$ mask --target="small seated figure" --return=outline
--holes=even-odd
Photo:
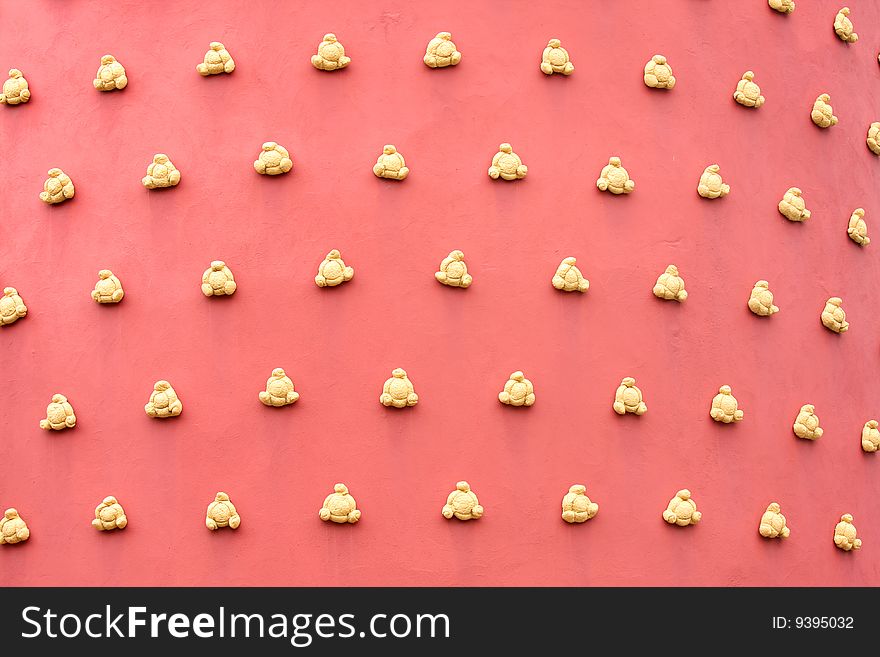
[[[312,65],[319,70],[330,71],[341,69],[347,66],[351,61],[350,57],[346,56],[344,47],[337,39],[336,35],[332,33],[327,33],[318,47],[317,54],[311,57]]]
[[[701,519],[701,512],[697,511],[697,506],[691,497],[691,492],[687,489],[682,489],[677,492],[675,496],[670,501],[667,507],[663,512],[662,517],[667,523],[679,526],[685,526],[697,524]]]
[[[842,307],[842,299],[838,297],[833,297],[828,299],[824,308],[821,314],[821,320],[824,326],[835,333],[842,333],[848,330],[849,325],[846,319],[846,314]]]
[[[76,418],[72,406],[64,395],[60,394],[54,394],[50,403],[47,407],[47,417],[39,422],[40,428],[47,430],[62,430],[68,428],[74,428],[76,424]]]
[[[528,167],[522,163],[521,159],[517,154],[512,151],[512,146],[508,143],[503,143],[499,145],[499,150],[494,156],[490,167],[487,174],[493,179],[515,180],[525,178],[528,172]]]
[[[792,13],[795,9],[795,4],[794,0],[768,0],[769,6],[778,12],[787,14]]]
[[[373,168],[373,172],[377,177],[398,180],[403,180],[408,176],[409,170],[405,165],[404,157],[399,153],[394,145],[389,144],[384,146],[383,151]]]
[[[5,326],[13,323],[27,315],[27,308],[15,288],[11,287],[6,287],[3,291],[3,295],[0,299],[0,326]]]
[[[676,80],[672,73],[672,67],[669,65],[665,56],[657,54],[645,65],[644,72],[644,81],[645,85],[651,88],[666,89],[671,89],[674,87]]]
[[[439,271],[435,272],[435,278],[442,284],[452,287],[467,288],[472,282],[472,277],[468,272],[463,252],[459,250],[454,250],[441,262]]]
[[[484,508],[480,505],[476,495],[470,488],[468,482],[464,481],[459,481],[456,485],[456,489],[448,495],[446,503],[442,509],[442,515],[447,519],[456,518],[463,521],[474,519],[478,519],[484,515]]]
[[[653,290],[653,294],[660,299],[682,302],[687,299],[688,294],[685,288],[685,284],[683,280],[679,275],[678,267],[671,263],[662,274],[658,278]]]
[[[864,220],[865,210],[862,208],[856,208],[853,212],[849,221],[847,232],[849,236],[853,241],[862,246],[866,246],[870,243],[870,239],[867,235],[867,226]]]
[[[838,118],[833,114],[833,110],[830,104],[830,95],[826,93],[822,93],[815,101],[811,113],[811,118],[814,123],[821,128],[826,128],[838,124]]]
[[[19,514],[15,508],[7,508],[3,517],[0,521],[0,545],[5,544],[15,544],[25,541],[29,538],[30,534],[29,528],[24,520]]]
[[[3,83],[2,90],[0,94],[0,104],[11,105],[17,105],[20,103],[27,103],[31,96],[27,81],[23,76],[20,70],[14,68],[9,70],[9,78]]]
[[[844,7],[839,10],[835,17],[834,24],[834,31],[841,40],[848,43],[855,43],[858,39],[858,34],[854,32],[854,28],[853,24],[849,18],[850,10],[848,7]]]
[[[746,71],[739,82],[733,95],[734,100],[738,103],[744,106],[757,109],[764,105],[765,99],[761,92],[759,85],[753,81],[755,76],[754,71]]]
[[[346,485],[342,483],[337,483],[334,487],[334,492],[327,496],[324,501],[322,507],[319,511],[319,516],[322,521],[330,521],[341,524],[353,524],[358,522],[361,517],[361,511],[357,509],[356,499],[350,495]]]
[[[629,176],[628,172],[621,164],[621,158],[614,156],[609,159],[609,163],[603,168],[597,181],[597,186],[600,191],[608,191],[614,194],[628,194],[634,190],[635,183]]]
[[[501,403],[516,407],[533,405],[536,399],[532,382],[525,378],[522,371],[516,371],[511,374],[503,389],[498,396]]]
[[[276,142],[272,141],[263,143],[261,152],[253,164],[255,169],[259,174],[266,175],[278,175],[289,172],[292,169],[293,163],[288,150]]]
[[[415,392],[413,383],[408,379],[406,371],[401,368],[397,368],[392,371],[392,376],[383,384],[383,391],[380,397],[380,402],[384,407],[392,406],[396,408],[403,408],[416,405],[420,399]]]
[[[759,534],[765,538],[788,538],[790,535],[790,530],[786,525],[786,518],[781,512],[781,508],[779,504],[775,502],[771,502],[762,516],[759,525]]]
[[[128,82],[125,70],[122,64],[117,61],[114,56],[108,54],[101,57],[101,64],[93,81],[94,88],[101,91],[121,90],[126,87]]]
[[[203,63],[199,63],[196,68],[199,74],[203,76],[213,75],[225,73],[232,73],[235,68],[234,60],[221,42],[211,42],[209,48],[204,57]]]
[[[778,209],[780,213],[790,221],[802,222],[810,218],[811,214],[809,210],[805,208],[805,202],[803,198],[801,188],[793,187],[787,190],[778,204]]]
[[[744,415],[743,411],[738,408],[738,403],[736,399],[732,394],[731,388],[727,385],[722,385],[719,392],[713,399],[710,411],[710,417],[717,422],[729,423],[742,421]]]
[[[779,311],[779,308],[773,303],[774,299],[773,293],[769,289],[769,283],[764,280],[758,280],[755,284],[748,301],[748,308],[755,314],[759,316],[769,316]]]
[[[354,275],[354,270],[351,266],[346,266],[338,250],[332,249],[319,266],[315,280],[317,287],[332,287],[351,280]]]
[[[586,486],[579,484],[570,486],[568,493],[562,498],[562,517],[565,522],[572,523],[582,523],[596,516],[599,509],[599,505],[591,501],[586,494]]]
[[[180,181],[181,177],[181,173],[170,160],[166,154],[160,153],[154,155],[153,159],[147,170],[147,174],[142,180],[142,185],[148,189],[165,188],[176,186]]]
[[[820,438],[823,434],[823,430],[819,425],[819,419],[815,412],[815,405],[807,404],[802,406],[793,425],[793,430],[796,436],[804,439],[815,440]]]
[[[713,199],[725,196],[730,192],[730,186],[724,183],[720,174],[720,166],[717,164],[712,164],[704,169],[699,181],[698,188],[698,193],[702,198]]]
[[[241,518],[226,492],[217,492],[214,501],[207,506],[206,525],[209,530],[216,530],[224,527],[228,527],[234,530],[240,526]]]
[[[175,391],[168,381],[160,380],[155,383],[153,392],[151,393],[149,401],[145,406],[145,411],[148,416],[158,418],[163,418],[177,416],[181,414],[182,410],[182,404]]]
[[[201,290],[206,297],[217,296],[232,295],[236,291],[237,287],[234,277],[230,269],[226,265],[224,261],[216,260],[218,261],[212,261],[210,266],[203,274],[201,286]]]
[[[877,420],[869,420],[863,427],[861,438],[861,443],[863,451],[871,453],[876,452],[880,449],[880,430],[877,429],[880,424]]]
[[[41,200],[48,204],[56,204],[61,203],[74,197],[75,192],[74,185],[70,177],[59,168],[53,168],[48,171],[48,177],[44,182],[43,190],[39,195]]]
[[[426,65],[432,68],[440,68],[457,65],[461,59],[461,53],[457,51],[455,43],[451,40],[453,36],[448,32],[440,32],[434,38],[430,40],[427,46],[424,61]]]
[[[574,66],[571,62],[567,50],[561,46],[561,40],[554,38],[549,40],[547,47],[544,49],[542,54],[541,71],[547,75],[551,75],[555,73],[567,76],[574,72]]]
[[[259,398],[262,403],[268,406],[279,407],[295,403],[299,399],[300,395],[294,389],[294,384],[282,368],[275,368],[272,372],[271,376],[267,381],[265,391],[259,392]]]
[[[91,522],[92,526],[99,531],[109,531],[117,529],[124,529],[127,525],[128,521],[122,506],[118,502],[116,498],[112,496],[108,496],[95,508],[95,518]]]
[[[617,414],[622,415],[629,413],[640,415],[646,413],[647,407],[643,399],[642,391],[635,384],[635,379],[631,377],[625,377],[616,391],[613,405],[613,409]]]
[[[124,296],[124,292],[120,280],[113,274],[111,270],[103,269],[98,272],[99,280],[91,294],[94,301],[101,304],[114,303],[121,301]]]
[[[876,155],[880,156],[880,122],[874,122],[869,127],[866,143],[869,149]]]
[[[551,284],[558,290],[569,292],[575,291],[586,292],[589,288],[589,281],[582,274],[580,270],[576,265],[577,261],[575,257],[566,257],[560,264],[551,280]]]
[[[844,551],[859,550],[862,546],[862,541],[857,536],[857,532],[856,528],[853,524],[853,516],[849,514],[845,514],[841,516],[841,521],[835,527],[833,540],[836,546]]]

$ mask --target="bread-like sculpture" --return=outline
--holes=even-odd
[[[198,64],[196,68],[199,74],[203,76],[213,75],[225,73],[232,73],[236,67],[234,61],[222,42],[211,42],[209,48],[204,57],[203,62]]]
[[[877,429],[880,425],[877,420],[869,420],[863,427],[861,438],[861,443],[863,451],[868,452],[877,452],[880,447],[880,430]]]
[[[294,385],[292,381],[286,374],[283,368],[275,368],[267,381],[265,391],[259,392],[259,398],[262,403],[269,406],[279,407],[295,403],[299,399],[300,395],[294,389]]]
[[[738,103],[744,106],[757,109],[764,104],[765,99],[761,92],[759,85],[753,81],[755,76],[754,71],[746,71],[739,82],[733,95],[734,100]]]
[[[830,104],[830,95],[826,93],[822,93],[815,101],[811,113],[811,118],[814,123],[821,128],[826,128],[838,124],[838,118],[833,114],[833,110]]]
[[[759,534],[765,538],[788,538],[790,535],[790,530],[786,525],[786,518],[781,512],[781,508],[779,504],[775,502],[771,502],[762,516],[759,525]]]
[[[15,508],[10,508],[5,511],[4,516],[0,521],[0,545],[5,544],[14,544],[25,541],[29,538],[30,534],[29,528],[24,520],[19,514]]]
[[[330,71],[337,70],[346,67],[351,61],[350,57],[346,56],[344,47],[338,40],[335,34],[331,33],[327,33],[318,47],[317,54],[311,57],[312,65],[319,70]]]
[[[216,296],[231,295],[236,291],[237,287],[234,277],[230,269],[226,265],[224,261],[218,260],[211,262],[210,266],[203,274],[201,286],[201,290],[206,297]]]
[[[853,31],[854,27],[852,22],[848,17],[850,13],[849,7],[844,7],[839,10],[835,17],[834,24],[834,31],[841,40],[848,43],[855,43],[858,39],[858,34]]]
[[[769,6],[778,12],[787,14],[792,13],[795,9],[795,4],[794,0],[768,0]]]
[[[646,413],[647,407],[643,399],[642,391],[635,384],[635,379],[631,377],[625,377],[616,391],[613,405],[613,409],[617,414],[622,415],[629,413],[640,415]]]
[[[742,410],[738,409],[738,403],[736,399],[732,394],[730,386],[724,385],[719,388],[719,393],[713,398],[710,411],[710,416],[714,421],[726,423],[737,422],[742,420],[744,414]]]
[[[653,294],[659,298],[666,300],[674,300],[681,302],[687,299],[688,294],[685,288],[684,280],[679,276],[679,272],[676,265],[670,264],[658,278],[653,290]]]
[[[805,208],[805,202],[803,198],[801,188],[793,187],[787,190],[778,204],[778,211],[785,217],[791,221],[802,222],[810,218],[811,214],[809,210]]]
[[[802,406],[793,425],[793,431],[797,437],[812,440],[820,439],[823,434],[823,430],[819,425],[819,419],[815,412],[815,407],[811,404],[807,404]]]
[[[862,246],[867,246],[871,241],[867,234],[867,226],[864,220],[865,210],[862,208],[856,208],[853,212],[849,221],[847,231],[848,235],[853,241]]]
[[[608,191],[614,194],[628,194],[634,190],[635,182],[629,176],[628,172],[621,164],[621,158],[613,156],[609,159],[609,163],[602,169],[596,184],[599,190],[604,191]]]
[[[410,169],[406,167],[404,157],[399,153],[394,145],[389,144],[384,146],[383,151],[373,168],[373,172],[377,177],[398,180],[404,180],[408,175]]]
[[[547,47],[544,49],[542,54],[541,71],[547,75],[551,75],[555,73],[567,76],[574,72],[574,66],[570,59],[569,54],[566,49],[561,46],[561,40],[554,38],[549,40]]]
[[[332,287],[351,280],[354,275],[354,270],[351,266],[346,266],[338,250],[332,249],[318,267],[318,273],[315,278],[316,285],[320,287]]]
[[[113,274],[111,270],[103,269],[98,272],[99,278],[91,295],[94,301],[102,304],[113,303],[118,303],[124,296],[124,292],[120,280]]]
[[[232,502],[230,500],[229,495],[224,492],[217,492],[214,501],[208,505],[206,516],[206,525],[209,530],[215,530],[219,528],[228,527],[234,530],[240,526],[241,518]]]
[[[469,287],[472,282],[472,277],[468,272],[463,252],[459,250],[452,250],[447,257],[443,259],[440,265],[439,271],[435,272],[435,278],[441,283],[447,286],[465,288]]]
[[[3,83],[2,90],[0,94],[0,104],[12,105],[16,105],[20,103],[27,103],[31,96],[27,81],[23,76],[20,70],[14,68],[9,70],[9,78]]]
[[[62,430],[68,428],[74,428],[76,424],[76,418],[72,406],[64,395],[55,393],[47,407],[47,417],[39,422],[40,428],[47,430]]]
[[[666,57],[657,53],[644,67],[644,81],[645,85],[651,88],[670,89],[674,87],[676,80],[672,72],[672,67],[668,63]]]
[[[563,496],[562,503],[562,516],[563,520],[569,523],[582,523],[596,516],[599,510],[599,505],[591,501],[586,494],[586,486],[579,484],[570,486],[568,493]]]
[[[276,142],[271,141],[263,143],[262,148],[257,160],[253,163],[255,169],[259,174],[268,175],[277,175],[289,172],[293,168],[293,163],[288,150]]]
[[[751,292],[748,304],[749,309],[755,314],[759,316],[769,316],[779,311],[779,308],[773,304],[774,298],[773,294],[769,289],[769,283],[764,280],[758,280]]]
[[[361,517],[361,511],[356,508],[356,500],[349,493],[345,484],[341,483],[337,483],[334,487],[334,492],[326,497],[322,507],[319,511],[319,516],[322,521],[331,521],[335,523],[343,524],[347,523],[352,524],[358,522]]]
[[[149,401],[145,406],[145,412],[149,417],[163,418],[181,415],[182,409],[182,403],[178,397],[177,394],[168,381],[160,380],[155,383]]]
[[[663,512],[662,517],[667,523],[679,526],[686,526],[696,524],[701,520],[701,512],[697,511],[697,506],[691,497],[691,492],[687,489],[682,489],[677,492],[675,496],[671,499],[667,507]]]
[[[849,514],[845,514],[841,516],[841,520],[835,527],[833,539],[836,546],[841,549],[847,551],[860,549],[862,545],[861,539],[857,538],[857,532],[856,528],[853,524],[853,516]]]
[[[457,65],[461,59],[461,53],[456,49],[456,45],[452,40],[452,35],[448,32],[440,32],[434,38],[430,40],[427,46],[424,61],[426,65],[432,68],[439,68]]]
[[[128,81],[125,70],[122,64],[116,60],[114,56],[109,54],[101,57],[101,64],[93,81],[94,88],[101,91],[109,91],[126,88]]]
[[[821,314],[821,320],[824,326],[830,330],[837,333],[842,333],[848,330],[849,324],[846,320],[846,314],[842,307],[842,299],[838,297],[830,297],[827,301],[825,306]]]
[[[505,180],[512,180],[525,178],[528,172],[528,167],[522,163],[521,159],[512,149],[510,143],[503,143],[499,145],[499,150],[494,156],[490,167],[487,174],[493,179],[501,178]]]
[[[44,182],[43,190],[39,195],[41,200],[48,204],[56,204],[61,203],[74,197],[75,192],[74,185],[70,177],[59,168],[53,168],[48,171],[48,177]]]
[[[181,178],[181,174],[165,153],[158,153],[153,156],[152,162],[148,165],[147,174],[142,180],[143,186],[149,189],[173,187],[179,183]]]
[[[3,295],[0,299],[0,326],[8,325],[13,323],[27,315],[27,308],[15,288],[11,287],[6,287],[3,291]]]
[[[401,368],[397,368],[392,371],[392,376],[386,380],[383,386],[383,391],[380,397],[380,402],[384,407],[392,406],[396,408],[403,408],[416,405],[420,399],[415,392],[413,383],[408,378],[406,371]]]
[[[456,485],[456,489],[448,495],[446,503],[442,509],[442,515],[449,520],[453,517],[465,521],[473,519],[478,519],[484,515],[484,508],[480,505],[476,495],[470,488],[468,482],[464,481],[459,481]]]
[[[869,127],[866,143],[869,149],[876,155],[880,156],[880,122],[874,122]]]
[[[551,280],[551,284],[558,290],[569,292],[575,291],[586,292],[589,288],[590,283],[582,274],[576,264],[577,261],[575,257],[566,257],[562,261]]]
[[[128,520],[122,507],[114,496],[108,496],[95,508],[95,517],[91,522],[92,526],[99,531],[108,531],[118,529],[123,529],[128,525]]]
[[[730,192],[730,186],[723,182],[720,172],[720,166],[717,164],[712,164],[704,169],[699,181],[698,188],[698,194],[703,198],[713,199],[725,196]]]
[[[522,371],[516,371],[511,374],[509,380],[505,383],[504,388],[498,395],[499,401],[504,404],[514,406],[529,406],[533,405],[536,399],[532,382],[525,378]]]

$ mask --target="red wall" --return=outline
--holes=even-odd
[[[148,3],[3,2],[0,65],[22,69],[34,94],[27,106],[0,108],[3,220],[0,226],[0,285],[17,287],[30,309],[26,319],[0,331],[2,361],[0,506],[17,506],[33,531],[26,545],[0,548],[0,575],[6,584],[359,585],[880,585],[880,459],[859,449],[862,423],[879,415],[877,315],[880,243],[861,249],[846,237],[849,213],[862,205],[874,240],[880,240],[879,161],[864,147],[867,126],[880,118],[880,6],[865,0],[849,1],[860,42],[846,46],[831,31],[839,2],[801,2],[792,16],[777,15],[763,2],[461,3],[415,8],[412,3],[214,3],[156,8]],[[346,481],[364,514],[355,527],[321,523],[316,512],[336,481]],[[479,522],[446,522],[439,513],[446,496],[460,478],[469,480],[487,511]],[[378,404],[382,383],[398,365],[408,370],[422,401],[400,412]],[[287,368],[303,398],[289,409],[265,408],[256,396],[276,366]],[[569,526],[560,519],[560,499],[572,483],[585,483],[601,513],[585,525]],[[353,61],[346,71],[328,74],[312,69],[308,59],[325,32],[336,31]],[[186,406],[177,420],[152,420],[142,412],[155,380],[170,379]],[[426,42],[439,30],[451,30],[464,59],[455,69],[430,70],[421,62]],[[491,181],[485,171],[501,141],[510,141],[530,169],[524,182]],[[240,286],[233,298],[205,299],[199,289],[201,272],[217,257],[229,263]],[[441,259],[454,247],[464,250],[475,283],[466,291],[441,287],[432,276]],[[153,153],[166,152],[183,173],[179,188],[151,193],[139,184]],[[318,264],[330,248],[339,248],[357,276],[339,289],[318,289],[312,281]],[[207,531],[204,510],[218,489],[229,492],[244,519],[239,531]],[[666,526],[660,514],[673,493],[690,487],[704,517],[699,527]],[[627,198],[598,192],[594,182],[610,155],[619,155],[638,185]],[[117,495],[131,519],[127,530],[106,535],[91,529],[92,508],[107,494]],[[250,164],[270,138],[292,151],[294,172],[278,178],[258,176]],[[646,416],[617,417],[611,409],[615,387],[626,374],[636,377],[650,409]],[[534,380],[538,403],[528,410],[504,407],[495,396],[516,368]],[[37,427],[54,392],[67,394],[79,417],[75,430],[52,434]],[[76,199],[53,208],[37,200],[45,172],[57,165],[76,183]],[[537,65],[548,38],[560,37],[578,69],[571,78],[545,77]],[[233,75],[202,78],[194,70],[211,40],[223,40],[238,64]],[[549,285],[555,267],[573,254],[592,284],[586,295],[558,293]],[[123,92],[98,93],[90,82],[105,52],[124,63],[131,83]],[[404,183],[376,179],[370,170],[385,143],[397,144],[412,172]],[[654,280],[670,261],[679,265],[691,297],[681,305],[652,297]],[[644,87],[641,68],[655,51],[667,55],[679,83],[667,94]],[[733,427],[709,420],[710,400],[724,383],[732,385],[746,419]],[[119,306],[98,306],[88,297],[99,269],[107,267],[123,280],[127,296]],[[780,501],[793,533],[786,542],[760,539],[758,519],[772,500]],[[720,201],[703,201],[694,190],[703,167],[717,161],[733,192]],[[815,403],[826,434],[816,443],[795,439],[790,426],[803,403]],[[789,186],[801,186],[813,218],[801,225],[783,220],[775,205]],[[744,70],[753,69],[767,101],[757,112],[734,104],[731,93]],[[768,278],[782,312],[759,319],[745,307],[752,284]],[[856,554],[834,548],[832,530],[843,512],[852,513],[865,547]],[[819,324],[824,301],[841,295],[852,329],[837,336]],[[841,124],[823,132],[809,121],[813,100],[828,91]]]

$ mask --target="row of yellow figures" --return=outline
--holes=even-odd
[[[361,519],[362,514],[345,483],[336,483],[333,492],[326,497],[318,513],[321,520],[342,524],[355,524]],[[440,512],[445,519],[456,518],[463,521],[480,519],[484,514],[484,509],[466,481],[459,481]],[[571,486],[562,499],[562,519],[569,524],[580,524],[598,515],[599,505],[586,496],[586,488],[582,483]],[[684,527],[701,522],[702,516],[688,489],[681,489],[669,502],[662,514],[662,519],[671,525]],[[241,516],[227,493],[220,491],[206,509],[206,527],[211,531],[227,527],[234,530],[240,526]],[[92,526],[99,531],[123,530],[128,524],[128,518],[115,496],[108,496],[95,508]],[[8,508],[0,522],[0,544],[15,544],[28,540],[31,530],[15,508]],[[764,538],[788,538],[791,532],[778,502],[771,502],[761,517],[758,532]],[[861,549],[862,544],[850,514],[844,514],[835,527],[833,538],[835,546],[846,551]]]

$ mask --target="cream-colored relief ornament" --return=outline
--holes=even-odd
[[[810,218],[811,214],[809,210],[805,208],[805,202],[803,198],[801,188],[793,187],[787,190],[778,204],[778,211],[785,217],[791,221],[802,222]]]
[[[91,295],[94,301],[102,304],[117,303],[123,299],[124,293],[120,280],[109,270],[103,269],[98,272],[99,278]]]
[[[562,47],[559,39],[554,38],[549,40],[548,44],[542,54],[541,71],[547,75],[551,75],[555,73],[567,76],[574,72],[574,66],[570,59],[569,54],[566,49]]]
[[[468,482],[464,481],[459,481],[456,485],[456,489],[449,494],[446,503],[442,509],[442,515],[449,520],[453,517],[465,521],[473,519],[478,519],[484,515],[484,508],[480,505],[476,495],[470,488]]]
[[[719,393],[713,398],[710,411],[710,417],[716,421],[725,423],[738,422],[742,420],[744,414],[742,410],[738,409],[738,403],[736,399],[732,394],[730,386],[724,385],[719,388]]]
[[[671,65],[669,65],[665,56],[657,54],[645,65],[644,72],[644,81],[645,85],[652,88],[667,89],[671,89],[674,87],[676,80],[673,74]]]
[[[509,380],[505,383],[504,388],[498,395],[499,401],[504,404],[514,406],[530,406],[534,404],[536,399],[532,382],[525,378],[522,371],[516,371],[511,374]]]
[[[74,428],[76,424],[76,418],[72,406],[64,395],[60,394],[54,394],[46,410],[47,417],[39,422],[40,428],[47,430],[61,430],[69,428]]]
[[[837,333],[842,333],[848,330],[849,324],[846,320],[846,314],[842,307],[842,299],[838,297],[833,297],[828,299],[824,308],[821,314],[821,320],[824,326],[830,330]]]
[[[0,326],[8,325],[13,323],[27,315],[27,308],[15,288],[11,287],[6,287],[3,291],[3,295],[0,299]]]
[[[591,501],[586,494],[586,486],[579,484],[570,486],[568,493],[562,498],[562,516],[563,520],[569,523],[582,523],[596,516],[599,510],[599,505]]]
[[[30,534],[29,528],[24,520],[19,514],[15,508],[10,508],[5,511],[3,518],[0,521],[0,544],[15,544],[25,541],[29,538]]]
[[[403,180],[408,176],[409,168],[405,166],[405,161],[394,145],[389,144],[384,146],[383,151],[373,168],[373,172],[377,177],[398,180]]]
[[[676,265],[670,264],[662,274],[658,278],[653,290],[653,294],[659,298],[666,300],[675,300],[681,302],[687,299],[688,294],[685,288],[684,280],[679,276],[679,272]]]
[[[586,292],[589,288],[590,283],[582,274],[576,264],[577,261],[575,257],[566,257],[560,264],[551,280],[553,287],[559,290],[570,292],[577,291],[582,292]]]
[[[469,287],[472,282],[472,276],[468,273],[467,266],[464,260],[464,254],[459,250],[454,250],[441,262],[439,271],[435,272],[435,278],[441,283],[447,286],[465,288]]]
[[[405,370],[401,368],[397,368],[392,371],[392,376],[386,380],[383,386],[383,391],[380,397],[380,402],[384,407],[392,406],[396,408],[402,408],[416,405],[419,400],[419,396],[415,393],[413,383],[409,379]]]
[[[347,523],[352,524],[358,522],[361,517],[361,511],[356,508],[356,500],[350,494],[345,484],[341,483],[337,483],[334,487],[334,492],[327,496],[324,501],[323,505],[319,512],[319,516],[322,521],[330,521],[341,524]]]
[[[95,517],[91,523],[94,528],[100,531],[108,531],[116,529],[123,529],[128,525],[128,520],[123,508],[114,496],[108,496],[95,508]]]
[[[212,261],[210,266],[203,274],[201,286],[201,290],[206,297],[217,296],[231,295],[236,291],[237,287],[234,277],[230,269],[226,265],[224,261],[216,260],[218,261]]]
[[[614,194],[628,194],[634,190],[635,183],[629,176],[628,172],[621,164],[621,158],[614,156],[609,159],[609,163],[602,169],[600,176],[596,183],[599,190],[604,191],[608,191]]]
[[[758,280],[751,292],[748,304],[749,309],[755,314],[759,316],[769,316],[779,311],[779,308],[773,304],[774,298],[773,293],[770,291],[768,282],[764,280]]]
[[[761,92],[759,85],[753,81],[755,76],[754,71],[746,71],[739,82],[733,95],[734,100],[741,105],[752,108],[759,108],[764,104],[765,99]]]
[[[168,381],[160,380],[155,383],[149,401],[145,406],[145,411],[148,416],[153,417],[162,418],[181,415],[182,409],[182,403],[178,397],[177,394]]]
[[[857,530],[853,523],[853,516],[849,514],[845,514],[841,516],[841,521],[835,526],[833,539],[836,546],[841,549],[847,551],[861,549],[862,545],[861,539],[857,537]]]
[[[31,96],[27,81],[23,76],[21,71],[13,68],[8,71],[9,78],[3,83],[2,90],[0,94],[0,104],[15,105],[28,102]]]
[[[148,189],[165,188],[176,186],[180,181],[181,177],[181,173],[170,160],[166,154],[160,153],[154,155],[152,162],[148,165],[147,174],[142,180],[142,185]]]
[[[203,62],[198,64],[196,68],[199,74],[203,76],[213,75],[225,73],[232,73],[235,68],[235,62],[229,53],[222,42],[211,42],[209,48],[204,57]]]
[[[346,56],[344,47],[338,40],[335,34],[331,33],[327,33],[318,47],[317,54],[311,57],[312,65],[319,70],[332,71],[346,67],[351,61],[350,57]]]
[[[432,68],[439,68],[457,65],[461,59],[461,53],[456,49],[456,45],[452,40],[452,35],[448,32],[440,32],[434,38],[430,40],[427,46],[424,61],[426,65]]]
[[[295,403],[299,399],[300,395],[294,389],[294,384],[282,368],[275,368],[267,381],[265,391],[259,392],[259,398],[262,403],[268,406],[279,407]]]
[[[262,148],[257,160],[253,163],[255,169],[259,174],[266,175],[278,175],[289,172],[293,168],[293,163],[288,150],[276,142],[270,141],[262,144]]]
[[[319,266],[315,281],[318,287],[332,287],[351,280],[354,275],[354,270],[351,266],[346,266],[338,250],[332,249]]]
[[[844,7],[839,10],[835,17],[834,24],[834,31],[841,40],[848,43],[855,43],[858,39],[858,34],[854,32],[854,28],[853,24],[849,18],[850,10],[848,7]]]
[[[864,424],[861,436],[861,443],[863,451],[868,452],[877,452],[880,447],[880,423],[876,420],[870,420]]]
[[[501,178],[505,180],[512,180],[525,178],[528,172],[528,167],[522,163],[521,159],[512,149],[510,143],[503,143],[499,145],[499,150],[494,156],[490,167],[487,174],[493,179]]]
[[[821,128],[826,128],[838,124],[838,117],[833,115],[833,110],[830,104],[830,95],[826,93],[822,93],[815,101],[811,113],[811,118],[814,123]]]
[[[730,186],[723,182],[720,172],[720,166],[717,164],[712,164],[704,169],[699,181],[698,188],[698,194],[703,198],[713,199],[725,196],[730,193]]]
[[[677,492],[675,496],[670,501],[667,507],[663,512],[662,517],[667,523],[682,526],[686,526],[698,523],[701,519],[701,512],[697,511],[697,505],[691,497],[691,492],[687,489],[682,489]]]
[[[759,525],[759,534],[765,538],[788,538],[790,535],[790,530],[786,524],[786,518],[781,512],[781,508],[779,504],[775,502],[771,502],[762,516]]]
[[[778,12],[787,14],[792,13],[795,9],[795,4],[794,0],[768,0],[769,6]]]
[[[613,405],[613,409],[617,414],[622,415],[629,413],[640,415],[646,413],[647,407],[643,399],[642,391],[635,384],[635,379],[631,377],[625,377],[616,391]]]
[[[229,495],[224,492],[218,492],[215,497],[214,501],[207,506],[206,523],[207,528],[213,531],[219,528],[228,527],[234,530],[240,526],[241,518],[234,505],[230,500]]]
[[[101,64],[93,81],[93,84],[96,89],[102,91],[109,91],[126,88],[128,81],[125,70],[122,64],[116,60],[114,56],[109,54],[101,57]]]
[[[862,208],[856,208],[853,212],[849,221],[847,232],[849,236],[853,241],[862,246],[866,246],[870,243],[870,239],[867,235],[867,226],[864,220],[865,210]]]
[[[869,127],[866,142],[869,149],[876,155],[880,156],[880,122],[874,122]]]
[[[74,197],[75,191],[74,185],[70,177],[59,168],[53,168],[48,171],[48,177],[44,182],[43,190],[39,195],[41,200],[48,204],[56,204],[61,203]]]
[[[819,418],[815,413],[815,405],[807,404],[802,406],[793,425],[793,431],[797,437],[812,440],[820,439],[823,434],[823,430],[819,425]]]

